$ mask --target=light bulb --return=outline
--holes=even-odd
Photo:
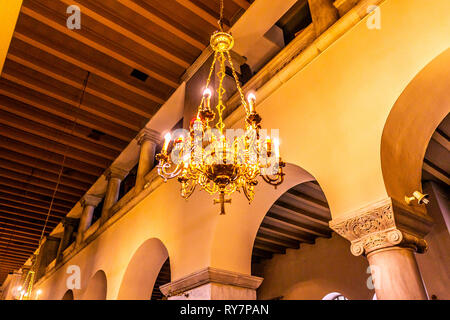
[[[250,111],[251,113],[255,112],[255,109],[256,97],[253,93],[249,93],[251,94],[248,94],[247,99],[250,107]]]
[[[171,135],[170,132],[165,135],[165,140],[162,151],[165,153],[167,150],[169,143],[171,139]]]
[[[209,99],[212,95],[212,93],[210,89],[209,88],[205,88],[205,90],[203,92],[203,96]]]

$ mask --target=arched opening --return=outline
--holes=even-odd
[[[122,280],[118,295],[118,299],[129,300],[148,300],[153,296],[154,288],[158,282],[157,279],[162,270],[168,270],[163,268],[169,257],[167,249],[159,239],[153,238],[145,241],[136,251],[128,264],[128,265]],[[170,278],[170,262],[168,266]],[[167,280],[167,276],[164,272],[165,280]],[[155,299],[157,293],[155,291]]]
[[[415,191],[422,191],[421,181],[422,177],[422,168],[425,154],[431,138],[437,127],[447,115],[450,109],[450,49],[447,49],[422,69],[408,85],[400,96],[391,110],[384,128],[381,143],[381,163],[384,181],[388,195],[401,204],[405,204],[404,197],[411,194]],[[425,208],[421,206],[414,206],[413,209],[425,213]]]
[[[294,186],[282,194],[273,204],[267,212],[259,228],[254,241],[252,256],[252,274],[264,278],[263,282],[257,292],[258,299],[276,299],[291,300],[312,299],[319,300],[337,288],[341,289],[354,299],[371,299],[373,293],[366,287],[366,280],[371,275],[367,273],[368,264],[365,258],[353,256],[350,252],[348,241],[333,232],[329,227],[331,214],[326,197],[317,181],[307,181]]]
[[[170,282],[171,281],[170,260],[171,259],[167,258],[160,271],[154,285],[150,300],[165,300],[166,298],[163,294],[160,289],[160,286],[162,286]]]
[[[107,280],[105,272],[101,270],[98,270],[90,280],[85,291],[83,296],[83,300],[106,300],[107,294]]]
[[[426,150],[423,162],[422,175],[422,188],[424,193],[429,195],[429,202],[426,206],[428,215],[433,219],[433,225],[430,232],[424,237],[428,244],[428,250],[423,254],[417,255],[416,258],[430,299],[434,299],[445,300],[450,299],[450,295],[448,289],[450,282],[448,261],[450,261],[450,164],[450,115],[447,115],[433,133]]]
[[[66,291],[61,300],[74,300],[74,296],[73,291],[69,289],[69,290]]]

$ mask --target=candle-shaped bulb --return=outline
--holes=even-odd
[[[210,110],[211,109],[210,102],[212,94],[211,90],[209,88],[205,88],[204,92],[203,93],[204,103],[204,107],[206,110]]]
[[[271,139],[268,135],[266,138],[266,145],[267,155],[270,157],[272,149],[272,144]]]
[[[163,153],[166,153],[167,151],[167,149],[171,139],[171,135],[170,132],[166,134],[164,138],[165,138],[165,140],[162,150]]]
[[[276,137],[273,142],[274,144],[274,149],[275,157],[279,160],[280,158],[279,145],[279,141]]]
[[[254,113],[255,111],[256,96],[252,93],[250,93],[247,97],[247,98],[249,105],[250,109],[250,113]]]
[[[205,88],[205,90],[203,92],[203,96],[208,99],[210,99],[212,94],[211,90],[209,88]]]

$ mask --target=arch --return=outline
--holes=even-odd
[[[450,49],[447,49],[428,64],[415,76],[402,93],[391,110],[384,127],[381,143],[381,162],[383,178],[388,195],[403,204],[403,197],[417,190],[422,191],[421,180],[423,161],[427,147],[433,133],[441,122],[450,111]],[[426,210],[422,208],[418,210]]]
[[[83,300],[106,300],[107,292],[107,278],[105,273],[103,270],[99,270],[93,275],[89,281],[85,291],[83,295]]]
[[[129,262],[121,283],[118,296],[118,299],[127,300],[147,300],[151,297],[154,285],[160,271],[163,265],[169,256],[168,251],[164,244],[158,238],[152,238],[145,241],[136,251]]]
[[[304,182],[313,181],[314,177],[306,171],[296,165],[288,163],[285,169],[285,181],[275,189],[264,182],[260,181],[257,187],[256,197],[250,205],[243,195],[239,195],[233,196],[233,205],[228,207],[226,215],[219,217],[217,224],[214,231],[214,237],[211,251],[211,267],[221,268],[226,265],[228,270],[247,274],[251,274],[251,260],[254,242],[259,228],[268,210],[279,197],[288,190],[293,187]],[[230,230],[233,230],[233,237],[230,237]]]
[[[62,300],[74,300],[74,295],[72,290],[70,289],[66,291],[61,299]]]

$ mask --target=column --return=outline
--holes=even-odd
[[[106,193],[104,200],[101,218],[101,225],[108,220],[110,216],[110,210],[113,205],[117,202],[119,195],[121,181],[125,178],[128,173],[129,172],[118,167],[110,167],[106,173],[106,178],[108,182]]]
[[[76,228],[77,228],[79,223],[79,219],[67,217],[62,218],[62,222],[64,229],[63,237],[62,238],[58,249],[56,264],[60,263],[63,259],[63,253],[66,248],[71,244],[71,240],[73,239],[74,232]]]
[[[256,300],[256,290],[262,282],[263,278],[252,276],[224,270],[209,267],[191,274],[178,280],[169,283],[160,287],[161,292],[170,300]]]
[[[137,174],[135,188],[135,192],[138,193],[144,189],[145,183],[145,176],[152,168],[154,164],[156,147],[161,140],[161,135],[159,132],[146,128],[144,128],[137,137],[138,144],[140,145],[140,154]]]
[[[423,238],[429,231],[432,225],[432,219],[420,213],[416,213],[410,208],[389,198],[370,205],[357,211],[332,220],[329,227],[351,242],[351,252],[356,256],[365,255],[368,260],[377,299],[382,300],[407,300],[428,299],[427,295],[415,257],[415,253],[423,253],[427,248],[427,244]]]
[[[76,246],[80,245],[84,239],[84,233],[91,225],[92,220],[94,211],[97,206],[101,202],[102,198],[97,196],[91,195],[86,195],[81,199],[81,204],[83,208],[78,229],[76,241]]]
[[[339,14],[337,9],[333,4],[333,0],[308,0],[311,15],[315,31],[317,36],[319,36],[339,19]]]
[[[36,258],[36,270],[35,268],[36,276],[36,281],[45,274],[46,267],[57,257],[58,250],[60,245],[61,239],[56,237],[51,236],[47,236],[45,240],[41,246],[38,256]]]

